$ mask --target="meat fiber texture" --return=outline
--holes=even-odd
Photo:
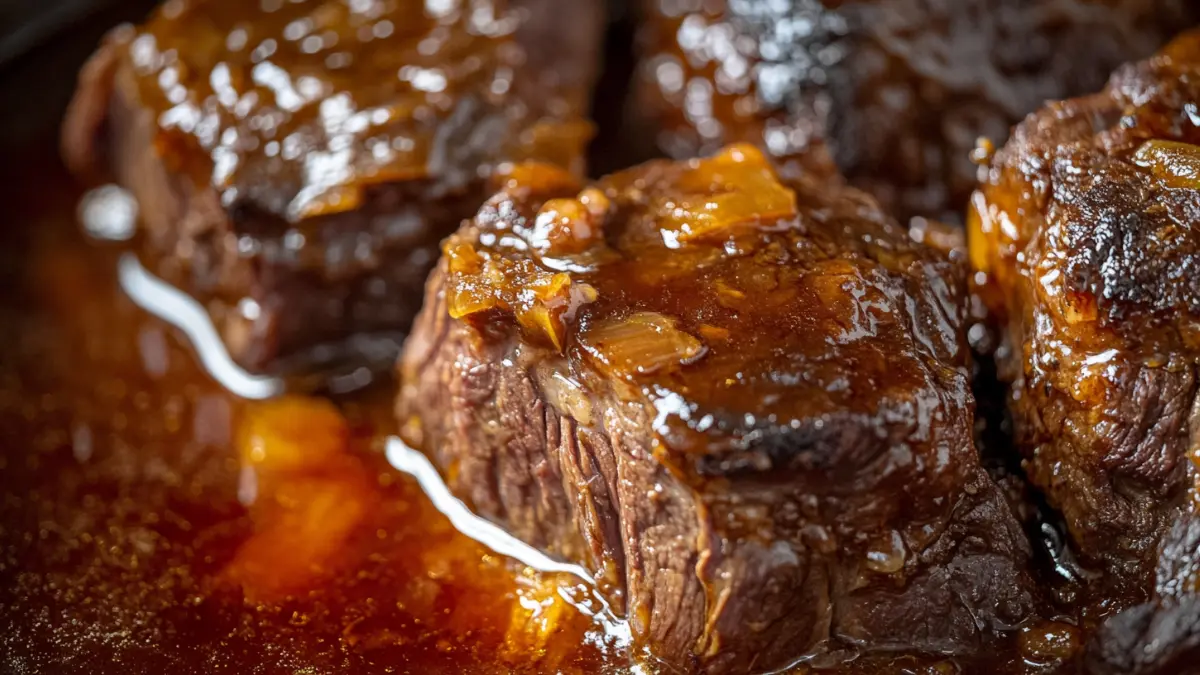
[[[477,511],[539,548],[589,567],[630,620],[637,642],[663,664],[683,672],[750,673],[780,668],[805,657],[839,658],[898,649],[968,657],[992,654],[998,639],[1032,614],[1036,598],[1027,570],[1030,548],[999,489],[982,468],[972,440],[973,403],[966,373],[964,264],[960,256],[917,244],[864,193],[804,174],[783,183],[762,153],[744,144],[703,160],[651,162],[582,188],[571,176],[545,165],[522,165],[476,217],[447,240],[401,361],[398,412],[404,438],[436,458],[453,490]]]
[[[417,0],[378,3],[170,0],[143,25],[116,29],[84,70],[64,127],[63,150],[69,165],[82,175],[117,181],[132,191],[140,206],[144,259],[156,273],[195,296],[207,308],[235,361],[254,371],[295,372],[343,361],[391,364],[419,304],[422,285],[437,256],[437,243],[471,215],[495,188],[489,178],[509,160],[539,159],[580,173],[590,125],[583,117],[598,55],[600,0],[573,2],[564,10],[548,0],[427,3]]]
[[[639,41],[642,55],[637,113],[665,153],[683,159],[733,141],[754,142],[780,158],[809,166],[824,151],[854,184],[871,192],[902,222],[913,216],[959,222],[977,179],[971,154],[980,136],[1002,144],[1011,126],[1046,101],[1096,91],[1119,64],[1149,56],[1179,30],[1200,20],[1200,5],[1184,0],[719,0],[711,1],[641,0],[646,14]]]
[[[1160,557],[1165,534],[1193,512],[1197,471],[1191,457],[1198,444],[1196,363],[1200,350],[1200,240],[1200,33],[1184,34],[1155,58],[1119,69],[1101,93],[1051,104],[1027,118],[993,159],[983,188],[975,196],[969,234],[971,256],[980,292],[1004,331],[998,355],[1001,376],[1011,385],[1009,405],[1029,479],[1062,514],[1081,562],[1102,576],[1093,583],[1113,606],[1145,600],[1158,589],[1177,594],[1196,585],[1177,574],[1158,579],[1154,570],[1161,565],[1185,569],[1200,551],[1166,550],[1178,565]]]

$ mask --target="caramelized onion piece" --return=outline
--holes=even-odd
[[[544,336],[556,350],[562,351],[565,344],[567,327],[564,318],[573,314],[579,305],[596,300],[596,291],[586,284],[573,283],[570,276],[564,273],[557,273],[552,275],[538,277],[530,281],[526,288],[518,294],[518,302],[513,308],[518,322],[527,333]]]
[[[1047,665],[1065,661],[1073,657],[1082,645],[1078,627],[1061,622],[1039,622],[1039,623],[1022,628],[1017,645],[1023,658],[1030,663]]]
[[[1142,144],[1133,156],[1133,162],[1139,166],[1149,169],[1155,178],[1172,188],[1200,189],[1200,146],[1180,142],[1161,140],[1149,140]]]
[[[984,274],[991,273],[992,250],[995,244],[990,240],[995,228],[992,219],[992,213],[993,207],[988,202],[983,192],[977,191],[973,193],[967,212],[966,231],[970,234],[966,237],[968,254],[972,269]]]
[[[898,531],[893,530],[885,536],[881,538],[868,548],[865,564],[866,568],[875,573],[889,575],[898,573],[903,570],[907,557],[907,550],[901,535]]]
[[[678,185],[681,193],[660,199],[656,205],[660,227],[668,244],[683,243],[719,233],[736,226],[793,217],[797,214],[796,197],[793,191],[782,184],[770,163],[760,150],[748,145],[740,144],[731,146],[709,159],[694,160],[692,169],[681,175]]]
[[[546,202],[539,211],[529,236],[530,244],[540,255],[557,257],[581,254],[603,240],[603,227],[610,200],[596,188],[587,188],[575,199],[553,199]]]
[[[571,580],[557,575],[547,575],[541,576],[524,575],[518,577],[517,602],[513,603],[512,613],[505,640],[505,656],[518,663],[536,662],[543,670],[557,671],[570,655],[570,645],[579,644],[585,624],[573,620],[571,608],[564,596],[564,590],[570,588]]]
[[[603,245],[603,224],[610,206],[607,196],[593,188],[584,189],[575,198],[549,198],[535,216],[514,217],[508,209],[517,195],[533,193],[559,195],[580,189],[576,178],[563,170],[546,164],[523,163],[501,167],[505,190],[488,202],[501,226],[483,236],[473,227],[449,237],[443,246],[447,274],[446,295],[448,311],[452,318],[463,318],[493,310],[511,313],[527,338],[563,351],[567,340],[568,327],[579,307],[597,300],[596,289],[555,268],[548,259],[586,254]],[[530,248],[538,255],[527,255]]]
[[[623,319],[607,319],[591,325],[580,335],[580,344],[598,368],[621,377],[672,371],[700,359],[708,350],[702,341],[678,328],[675,320],[654,312],[640,312]]]
[[[725,328],[708,324],[701,324],[698,328],[698,332],[709,342],[723,342],[731,338],[731,331]]]
[[[538,383],[547,400],[560,414],[570,417],[583,426],[590,426],[593,422],[595,417],[592,411],[592,400],[581,384],[562,372],[552,368],[547,368],[538,373]]]
[[[272,601],[307,590],[346,562],[344,551],[351,536],[377,506],[372,476],[350,452],[350,426],[335,405],[324,399],[291,396],[246,407],[240,447],[246,484],[239,496],[248,505],[255,532],[239,548],[221,574],[222,580],[240,586],[246,597],[256,601]]]
[[[462,318],[492,309],[510,311],[527,336],[562,351],[566,343],[567,324],[581,305],[596,301],[597,293],[593,287],[585,283],[574,282],[568,274],[549,271],[527,258],[513,259],[475,248],[453,236],[444,247],[447,260],[448,281],[447,288],[447,306],[451,318]]]
[[[504,163],[497,168],[494,178],[503,189],[514,191],[523,190],[539,190],[572,192],[579,189],[579,179],[573,174],[556,165],[543,162]]]

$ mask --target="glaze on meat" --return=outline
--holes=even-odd
[[[583,155],[593,129],[585,114],[598,70],[609,70],[592,117],[604,128],[625,100],[623,67],[599,53],[601,0],[168,0],[143,25],[116,29],[85,69],[62,134],[62,154],[77,175],[122,184],[141,205],[141,229],[132,245],[148,268],[202,302],[236,361],[252,371],[288,375],[393,363],[414,316],[394,389],[250,404],[219,388],[166,325],[142,313],[112,285],[120,248],[88,245],[70,214],[77,195],[28,189],[45,179],[19,176],[8,189],[35,192],[54,221],[4,231],[1,311],[0,436],[7,440],[0,565],[0,668],[173,669],[502,672],[833,673],[841,675],[1165,675],[1193,673],[1200,654],[1199,397],[1200,287],[1200,33],[1185,34],[1157,56],[1119,69],[1100,93],[1050,104],[1025,119],[999,154],[977,137],[1006,138],[1011,123],[1047,99],[1100,88],[1108,71],[1200,17],[1200,5],[1182,0],[643,0],[635,114],[672,161],[655,161],[584,183]],[[398,419],[402,438],[434,461],[453,494],[512,535],[571,565],[548,564],[455,505],[421,456],[394,439]],[[609,144],[609,128],[592,150],[610,164],[655,151]],[[1008,398],[993,390],[971,348],[997,360]],[[954,221],[968,203],[969,236],[925,217]]]
[[[548,21],[552,4],[544,0],[427,3],[417,0],[366,3],[216,0],[170,0],[143,25],[117,29],[85,69],[63,133],[67,162],[81,173],[109,172],[139,198],[146,250],[154,271],[196,296],[209,309],[234,359],[252,370],[293,370],[343,354],[352,360],[368,356],[357,347],[372,336],[383,339],[374,360],[390,361],[419,303],[421,284],[435,261],[438,241],[472,213],[492,190],[487,176],[506,160],[539,159],[579,173],[591,125],[582,118],[598,50],[598,1],[573,2],[561,21]]]
[[[636,114],[644,117],[663,151],[684,159],[734,141],[757,143],[774,155],[811,166],[820,164],[820,154],[831,156],[853,183],[873,193],[903,223],[913,215],[958,222],[977,177],[970,155],[980,136],[1002,143],[1011,125],[1047,100],[1094,91],[1120,63],[1149,55],[1179,29],[1200,19],[1200,9],[1184,0],[756,0],[643,0],[641,95]]]
[[[1155,58],[1117,70],[1106,89],[1095,95],[1051,104],[1026,119],[991,163],[986,182],[974,198],[969,241],[979,291],[1003,327],[1003,344],[998,353],[1002,377],[1011,384],[1010,407],[1029,479],[1062,514],[1081,562],[1104,575],[1098,583],[1109,607],[1147,599],[1152,594],[1185,595],[1195,591],[1196,545],[1163,548],[1165,534],[1173,529],[1183,538],[1193,505],[1197,475],[1192,456],[1198,444],[1196,363],[1200,348],[1200,125],[1200,33],[1184,34]]]
[[[454,491],[524,540],[589,567],[623,605],[637,640],[669,665],[689,672],[748,673],[780,668],[801,658],[848,659],[851,653],[899,650],[971,657],[993,654],[998,636],[1019,626],[1034,610],[1028,543],[996,485],[983,470],[972,441],[973,402],[966,378],[963,260],[916,243],[865,194],[805,175],[783,183],[761,152],[742,144],[703,161],[649,163],[581,188],[570,176],[546,166],[524,165],[472,221],[447,240],[401,363],[400,419],[405,437],[438,459]]]

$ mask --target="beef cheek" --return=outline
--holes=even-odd
[[[547,0],[427,3],[417,0],[380,3],[171,0],[160,7],[142,26],[117,28],[83,71],[63,132],[63,155],[78,173],[117,181],[132,191],[140,205],[144,259],[157,274],[195,296],[210,313],[233,358],[251,371],[281,373],[302,371],[330,361],[393,363],[401,340],[419,306],[422,284],[437,258],[438,242],[474,213],[494,188],[488,180],[508,160],[537,159],[579,172],[591,125],[583,118],[598,53],[600,0],[575,1],[561,8]]]
[[[685,672],[742,673],[773,670],[808,657],[900,650],[967,656],[992,653],[996,637],[1021,623],[1034,609],[1028,542],[973,446],[964,325],[965,271],[961,260],[916,243],[863,192],[805,174],[783,183],[762,152],[742,144],[703,160],[647,163],[581,189],[570,176],[544,165],[523,165],[476,217],[448,239],[401,360],[398,414],[406,441],[431,453],[452,489],[476,510],[537,547],[589,567],[627,615],[636,638],[654,657]]]
[[[1162,547],[1164,533],[1177,523],[1195,490],[1196,470],[1189,458],[1197,445],[1196,364],[1200,351],[1200,184],[1192,167],[1200,167],[1200,129],[1195,106],[1200,102],[1200,33],[1183,35],[1154,58],[1119,69],[1101,93],[1047,105],[1017,127],[1010,142],[994,156],[984,184],[974,198],[968,239],[978,290],[1001,326],[1003,342],[997,354],[1001,377],[1010,384],[1010,408],[1028,476],[1062,514],[1081,560],[1105,576],[1095,587],[1117,605],[1145,601],[1155,592],[1155,569],[1181,553]]]
[[[642,54],[636,110],[648,133],[668,155],[684,159],[734,141],[755,142],[776,156],[812,166],[823,151],[854,184],[871,192],[903,223],[912,215],[959,222],[977,178],[971,154],[980,136],[1002,144],[1011,126],[1045,101],[1092,92],[1123,62],[1148,57],[1181,28],[1200,21],[1200,8],[1185,0],[708,0],[703,2],[642,0],[645,17],[639,41]]]

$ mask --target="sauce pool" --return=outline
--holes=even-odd
[[[56,165],[11,188],[17,216],[3,232],[0,289],[0,659],[9,672],[181,672],[300,673],[624,672],[630,665],[628,650],[613,622],[589,615],[603,612],[590,588],[567,573],[540,573],[461,534],[424,494],[416,480],[389,465],[383,449],[392,429],[391,387],[386,383],[331,404],[315,398],[289,397],[264,402],[239,399],[209,378],[179,330],[139,309],[116,283],[122,246],[88,240],[75,220],[79,195]]]

